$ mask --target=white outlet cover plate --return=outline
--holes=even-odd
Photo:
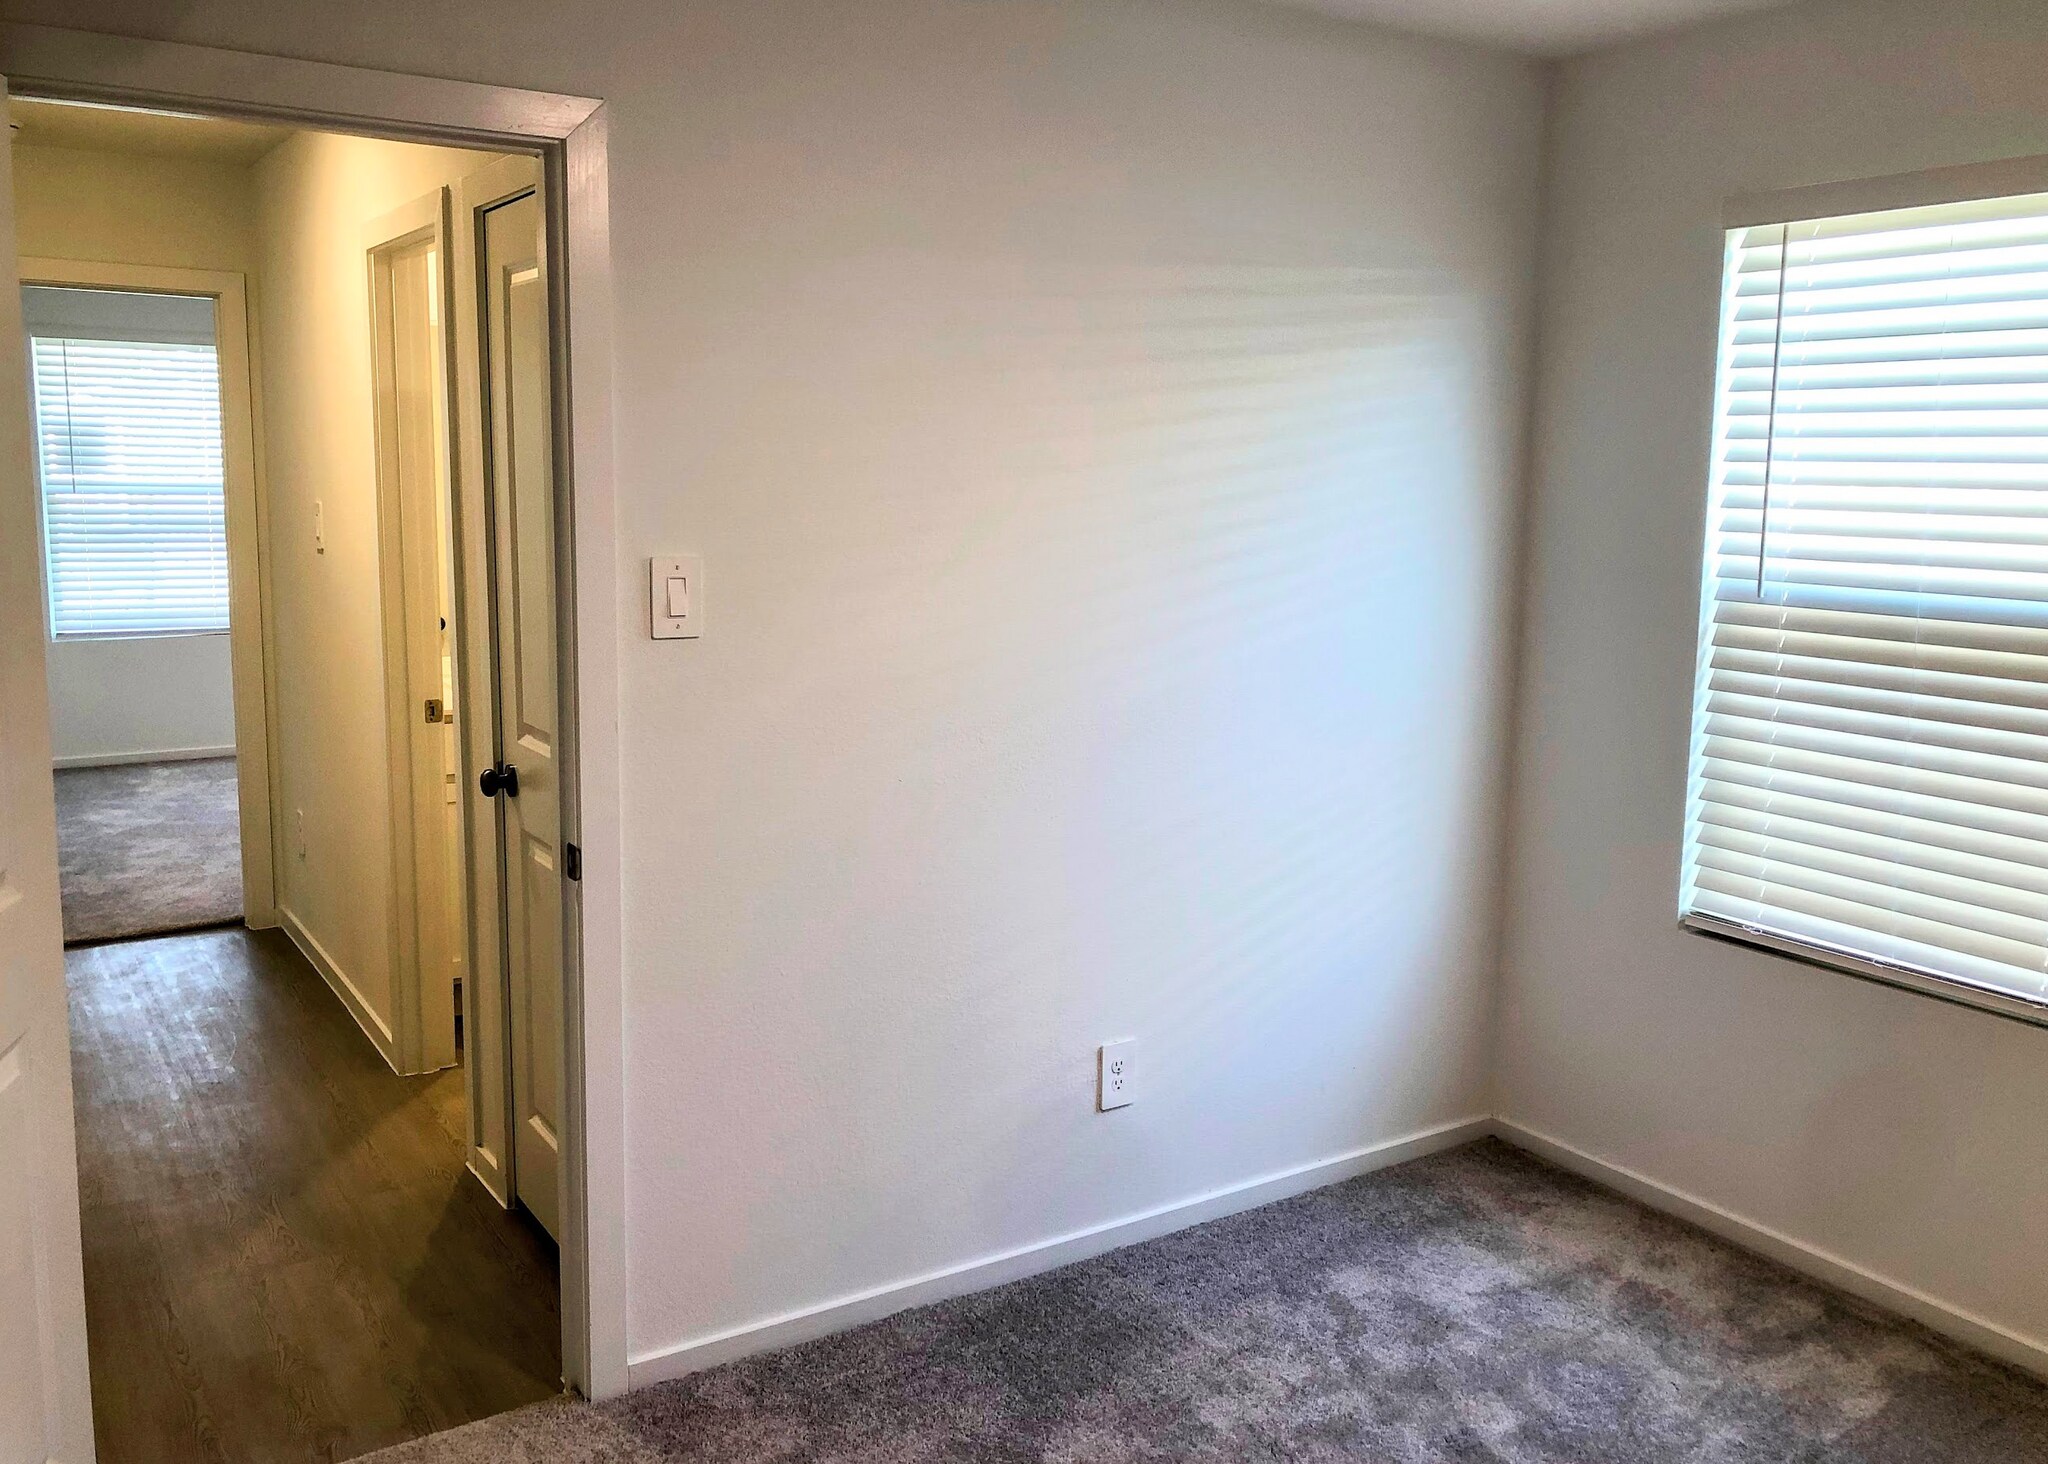
[[[1099,1111],[1106,1112],[1129,1105],[1134,1099],[1136,1070],[1134,1063],[1135,1039],[1126,1039],[1102,1045],[1098,1051],[1098,1082],[1097,1105]]]
[[[697,638],[702,635],[704,616],[703,570],[701,557],[693,555],[656,556],[650,559],[649,588],[650,634],[655,639]]]

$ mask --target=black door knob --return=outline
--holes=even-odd
[[[495,797],[502,793],[505,797],[517,797],[519,793],[517,768],[507,763],[500,763],[482,771],[479,777],[479,789],[485,797]]]

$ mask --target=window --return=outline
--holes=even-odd
[[[1727,241],[1682,896],[1687,923],[2018,1015],[2048,1019],[2048,193],[1740,228]]]
[[[138,635],[226,630],[228,607],[220,389],[209,299],[33,287],[24,291],[35,414],[35,441],[41,486],[51,629],[57,637]]]

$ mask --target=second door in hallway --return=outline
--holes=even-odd
[[[512,1192],[552,1234],[560,1235],[562,1106],[563,849],[560,812],[560,740],[557,668],[553,441],[547,268],[537,163],[516,158],[490,176],[514,183],[509,192],[472,204],[476,249],[484,446],[491,511],[491,589],[497,681],[496,778],[502,884]]]

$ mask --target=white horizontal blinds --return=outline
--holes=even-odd
[[[2048,194],[1751,228],[1731,233],[1726,277],[1687,843],[1686,908],[1811,944],[2039,1001],[2048,1000]]]
[[[32,336],[31,356],[53,632],[59,636],[133,634],[225,629],[228,616],[220,394],[216,353],[213,345]]]

